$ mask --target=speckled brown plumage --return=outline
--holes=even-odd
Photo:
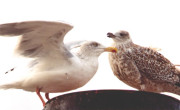
[[[137,89],[145,91],[158,92],[171,92],[180,95],[180,71],[176,68],[174,64],[172,64],[169,60],[159,53],[153,49],[140,46],[133,43],[130,37],[128,32],[124,31],[120,31],[114,34],[110,33],[108,33],[108,37],[114,38],[113,39],[115,43],[112,45],[114,46],[118,49],[118,53],[110,53],[109,55],[109,59],[112,70],[117,77],[122,81],[130,86],[131,86]]]

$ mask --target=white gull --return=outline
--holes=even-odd
[[[21,56],[29,60],[23,66],[16,69],[12,69],[14,73],[8,73],[6,77],[18,76],[15,80],[14,80],[4,84],[0,85],[0,89],[11,89],[9,88],[22,89],[28,91],[36,91],[42,102],[45,106],[45,102],[39,92],[45,92],[45,96],[49,101],[49,93],[63,92],[79,88],[86,84],[94,75],[98,68],[98,59],[99,55],[105,51],[116,52],[116,49],[111,47],[106,48],[98,42],[92,41],[79,41],[67,44],[63,44],[63,40],[66,33],[72,29],[71,25],[59,22],[37,21],[28,21],[24,22],[14,23],[0,24],[0,36],[17,36],[21,35],[15,52]],[[23,70],[23,77],[18,77],[19,71],[17,70]],[[78,51],[73,51],[75,49]]]

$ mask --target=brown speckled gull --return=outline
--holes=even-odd
[[[111,33],[106,34],[115,41],[114,42],[113,46],[114,46],[118,49],[118,53],[110,53],[109,56],[109,60],[113,73],[122,81],[130,86],[143,91],[160,92],[169,92],[174,93],[180,95],[180,71],[176,68],[174,64],[173,64],[166,58],[161,54],[154,50],[153,49],[140,46],[133,43],[128,32],[126,31],[120,31],[116,33],[115,34]]]

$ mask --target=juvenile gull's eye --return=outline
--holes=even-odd
[[[122,31],[118,34],[123,37],[129,36],[129,33],[126,31]]]
[[[124,33],[120,33],[120,37],[121,36],[123,37],[127,35]]]

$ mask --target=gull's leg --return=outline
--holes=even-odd
[[[50,100],[49,95],[49,93],[45,93],[45,96],[48,101]]]
[[[38,88],[36,88],[36,92],[43,104],[43,106],[45,106],[45,102],[40,93],[40,89]]]

